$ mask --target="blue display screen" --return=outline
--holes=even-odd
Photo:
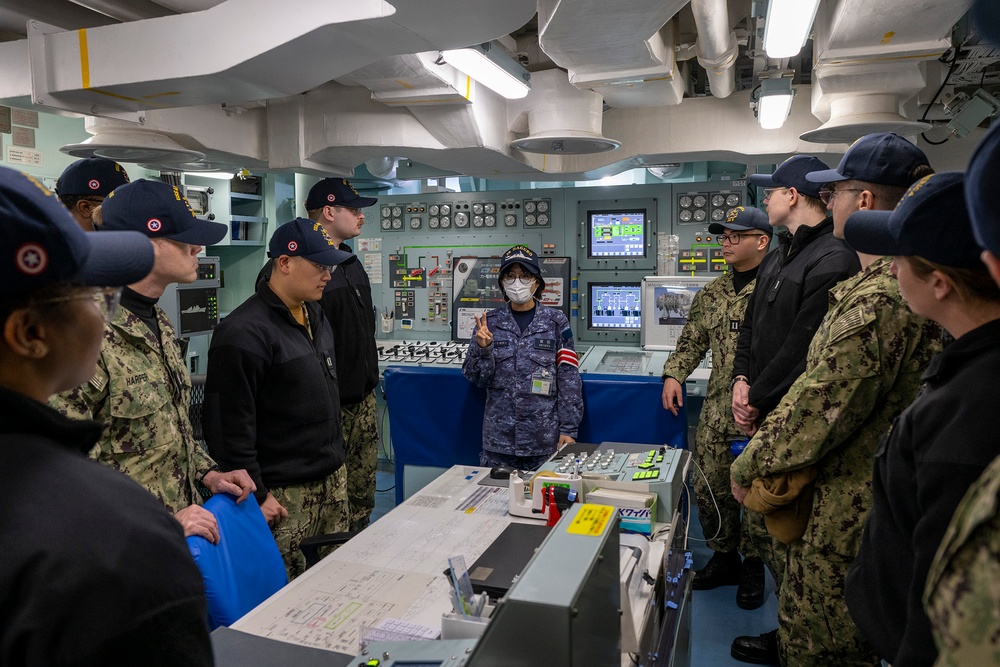
[[[646,256],[646,210],[588,211],[589,223],[588,258],[642,258]]]
[[[588,319],[588,328],[603,330],[639,330],[641,325],[641,288],[639,283],[590,283],[588,289],[590,300],[590,309]]]

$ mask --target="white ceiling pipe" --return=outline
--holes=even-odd
[[[711,94],[718,98],[725,98],[731,95],[735,89],[735,64],[738,53],[738,46],[735,33],[730,26],[727,0],[691,0],[691,7],[698,33],[696,48],[698,63],[707,70]]]

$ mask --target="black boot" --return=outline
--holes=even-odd
[[[749,557],[743,560],[742,571],[736,597],[737,603],[739,607],[750,610],[758,608],[764,603],[765,590],[764,571],[764,564],[761,558]]]
[[[731,656],[735,659],[743,662],[766,665],[779,665],[779,657],[777,635],[777,630],[757,636],[740,636],[734,639],[731,648]]]
[[[719,587],[739,584],[741,579],[741,560],[737,551],[721,552],[715,551],[704,568],[700,569],[695,575],[692,586],[693,590],[707,590]]]

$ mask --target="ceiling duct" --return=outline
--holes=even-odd
[[[802,140],[819,143],[850,143],[864,134],[880,131],[890,131],[912,136],[930,128],[930,124],[904,116],[902,110],[918,108],[909,101],[930,85],[935,89],[940,83],[939,79],[928,81],[927,70],[938,72],[940,68],[926,68],[926,62],[935,60],[950,47],[950,30],[970,6],[972,0],[961,0],[945,3],[928,0],[905,1],[892,0],[888,3],[875,4],[867,0],[841,0],[821,4],[814,23],[814,51],[812,112],[824,125],[799,135]],[[878,58],[872,58],[873,49],[877,50]]]
[[[932,124],[908,119],[898,112],[899,100],[895,94],[873,94],[842,97],[832,101],[830,119],[817,129],[806,132],[800,135],[801,140],[819,143],[850,143],[867,134],[877,132],[892,132],[905,136],[913,136],[931,128]]]
[[[133,124],[119,121],[109,121],[88,117],[85,123],[85,129],[94,135],[80,143],[61,146],[60,151],[77,158],[102,157],[121,162],[149,162],[167,164],[175,164],[195,162],[205,157],[205,153],[185,147],[170,137],[155,131],[146,130]]]
[[[732,29],[729,22],[728,0],[691,0],[691,8],[697,30],[696,52],[699,64],[707,71],[711,95],[720,98],[728,97],[735,91],[735,66],[738,53],[738,45],[735,33]]]
[[[602,123],[603,101],[600,95],[591,91],[579,90],[570,84],[565,73],[557,69],[534,73],[532,77],[532,90],[524,100],[528,124],[529,136],[511,141],[510,147],[526,152],[551,154],[578,155],[604,152],[621,147],[620,142],[602,136]]]

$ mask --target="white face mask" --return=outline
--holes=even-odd
[[[506,294],[511,301],[517,304],[524,304],[529,302],[532,298],[534,290],[533,287],[534,279],[517,278],[511,283],[504,283],[504,289]]]

